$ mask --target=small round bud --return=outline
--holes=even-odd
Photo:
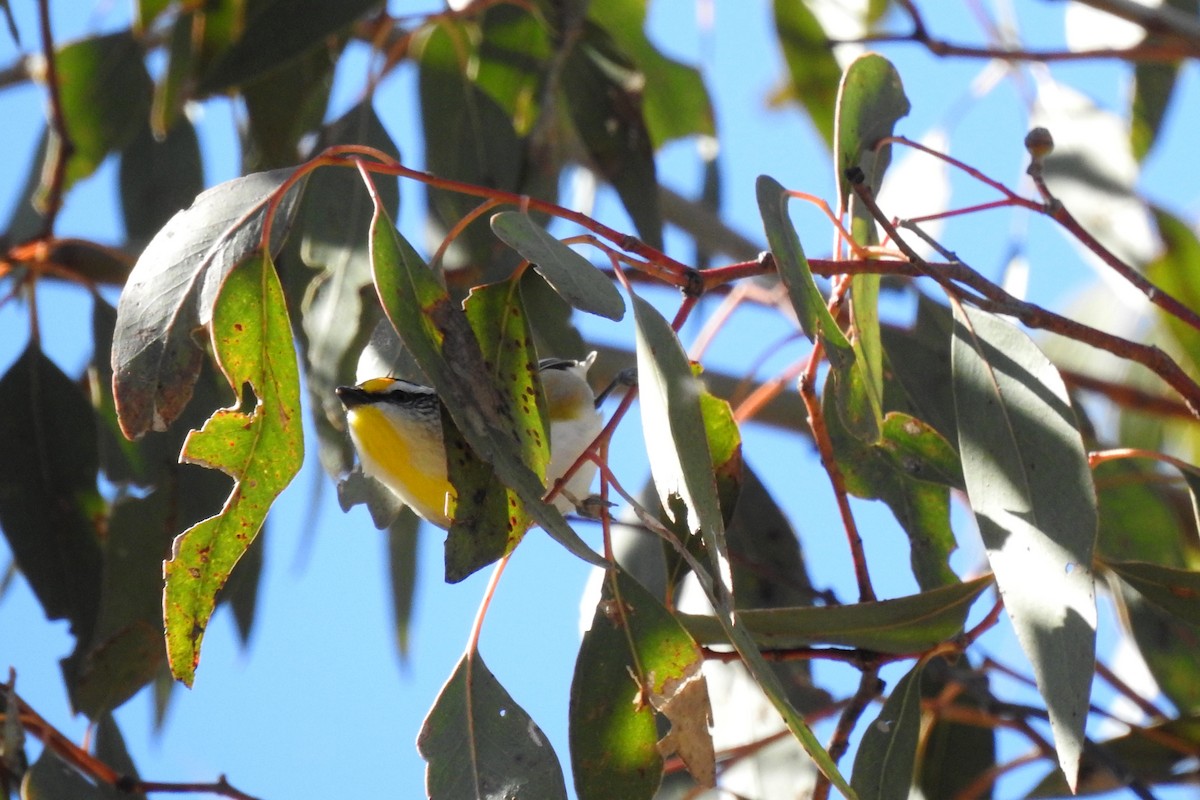
[[[1038,127],[1031,130],[1025,138],[1024,143],[1027,150],[1033,159],[1041,159],[1050,154],[1054,148],[1054,142],[1051,134],[1046,128]]]

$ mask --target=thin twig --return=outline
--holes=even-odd
[[[40,237],[44,238],[52,235],[61,206],[67,166],[75,148],[68,132],[63,108],[50,19],[49,0],[38,0],[39,26],[45,65],[45,73],[50,103],[50,126],[52,134],[57,140],[57,148],[48,148],[48,154],[52,153],[54,159],[49,173],[50,179],[44,198],[45,209]]]

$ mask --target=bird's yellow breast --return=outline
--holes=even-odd
[[[350,433],[363,465],[364,472],[383,483],[421,516],[443,527],[448,527],[453,507],[454,491],[447,477],[439,418],[425,419],[407,418],[385,406],[367,405],[354,408],[347,414]]]

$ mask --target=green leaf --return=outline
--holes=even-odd
[[[663,224],[658,202],[658,185],[653,146],[643,113],[640,92],[645,80],[604,31],[593,24],[587,24],[566,59],[561,76],[563,99],[575,128],[596,169],[615,189],[642,239],[652,247],[662,249]]]
[[[834,141],[834,115],[841,69],[833,53],[828,36],[811,10],[803,3],[786,0],[774,0],[773,7],[775,29],[788,69],[788,97],[804,106],[818,134],[832,150]]]
[[[885,359],[887,380],[884,396],[884,409],[901,411],[930,425],[951,441],[958,439],[950,370],[953,318],[948,307],[918,293],[916,318],[911,328],[903,329],[888,325],[881,330]]]
[[[1084,761],[1088,768],[1078,787],[1078,796],[1128,791],[1130,775],[1135,776],[1147,786],[1176,784],[1200,747],[1200,718],[1192,712],[1181,717],[1140,728],[1132,728],[1129,733],[1095,743],[1105,754],[1104,760],[1086,755]],[[1027,796],[1031,798],[1062,797],[1071,791],[1058,770],[1053,770],[1042,779]],[[1111,768],[1113,764],[1119,764],[1126,775],[1115,775]]]
[[[356,21],[381,4],[379,0],[344,0],[335,4],[319,0],[264,0],[255,4],[240,36],[212,65],[197,87],[197,94],[216,93],[233,86],[243,85],[264,74],[293,64],[294,60],[316,47],[329,36],[343,31]]]
[[[402,662],[408,662],[413,607],[418,578],[417,569],[419,517],[409,509],[404,509],[388,527],[388,549],[387,553],[390,581],[392,618],[396,644]]]
[[[486,6],[478,18],[477,31],[466,18],[460,20],[463,42],[476,46],[471,55],[471,76],[475,84],[503,108],[510,117],[514,131],[521,137],[529,135],[540,117],[543,81],[553,50],[549,32],[541,17],[530,8],[506,4]]]
[[[797,740],[831,782],[851,799],[855,796],[835,764],[788,698],[784,687],[758,650],[739,614],[735,622],[730,594],[731,569],[724,537],[724,525],[700,402],[701,392],[682,346],[672,329],[657,311],[639,296],[632,296],[637,334],[638,369],[643,428],[651,438],[647,443],[652,475],[663,507],[670,509],[677,522],[699,532],[717,573],[715,578],[697,561],[692,566],[706,597],[717,613],[716,620],[750,672]]]
[[[572,768],[580,800],[623,799],[652,796],[661,782],[663,758],[655,744],[659,738],[653,697],[673,696],[682,691],[696,693],[695,715],[683,719],[678,735],[689,743],[684,759],[700,784],[711,786],[714,775],[712,741],[707,729],[709,711],[707,688],[700,670],[702,659],[699,648],[671,613],[627,573],[617,569],[607,572],[594,616],[580,648],[571,688],[570,725]]]
[[[167,62],[164,70],[154,87],[150,113],[150,126],[156,137],[162,137],[184,117],[184,111],[194,85],[194,73],[202,53],[197,51],[204,44],[194,39],[196,28],[200,27],[206,36],[210,34],[209,20],[213,15],[202,11],[180,12],[171,24],[169,37],[165,44]]]
[[[698,134],[715,135],[711,102],[701,74],[697,69],[663,55],[647,37],[644,29],[648,3],[643,0],[606,0],[606,2],[587,4],[588,18],[599,26],[633,62],[644,78],[643,95],[643,109],[646,125],[655,149],[672,140]]]
[[[1200,683],[1197,679],[1196,653],[1200,650],[1200,625],[1192,624],[1163,609],[1121,580],[1115,593],[1121,606],[1121,620],[1163,695],[1177,708],[1189,710],[1200,709]]]
[[[377,205],[372,223],[371,250],[376,290],[386,314],[412,356],[441,398],[470,447],[480,458],[491,464],[502,480],[517,492],[527,511],[548,534],[574,554],[591,564],[604,565],[604,560],[591,551],[566,522],[559,510],[541,500],[545,488],[540,479],[521,459],[514,418],[484,364],[482,349],[461,309],[454,304],[443,286],[416,252],[397,232],[384,210]]]
[[[1174,567],[1187,566],[1185,543],[1195,534],[1194,511],[1185,494],[1179,487],[1163,481],[1163,472],[1153,464],[1127,459],[1102,462],[1094,470],[1094,479],[1098,490],[1099,510],[1098,552],[1106,560],[1151,562]]]
[[[1161,208],[1153,208],[1154,221],[1163,243],[1163,252],[1145,267],[1146,278],[1193,310],[1200,308],[1200,282],[1197,278],[1195,266],[1200,258],[1200,240],[1189,224]],[[1200,333],[1185,322],[1155,307],[1153,318],[1173,336],[1184,352],[1185,359],[1180,362],[1193,375],[1200,369]]]
[[[1071,786],[1077,781],[1095,657],[1096,611],[1091,563],[1097,532],[1097,501],[1086,454],[1062,377],[1030,339],[1011,324],[991,314],[956,306],[952,369],[960,451],[968,496],[1019,643],[1032,664],[1039,690],[1047,706],[1060,764]]]
[[[261,250],[264,215],[270,200],[294,171],[289,169],[249,175],[223,183],[199,195],[188,209],[177,213],[148,245],[139,258],[120,297],[111,360],[114,373],[114,394],[122,430],[128,438],[138,438],[149,430],[164,430],[187,407],[204,354],[193,338],[193,331],[210,320],[216,295],[226,276],[249,255]],[[277,248],[286,234],[299,192],[291,190],[277,206],[272,228],[271,249]]]
[[[1179,63],[1163,63],[1139,62],[1134,65],[1134,81],[1130,114],[1130,145],[1133,156],[1139,162],[1143,161],[1153,147],[1158,137],[1163,120],[1176,86],[1179,69]]]
[[[892,134],[896,122],[908,113],[910,107],[896,70],[886,59],[875,54],[866,54],[849,65],[838,88],[835,135],[835,163],[838,169],[839,209],[852,211],[851,232],[858,245],[871,246],[878,244],[875,221],[868,210],[853,197],[844,172],[851,167],[861,167],[866,176],[868,189],[877,196],[891,153],[890,145],[874,149],[879,140]],[[838,392],[844,399],[838,408],[858,411],[847,419],[847,424],[859,437],[869,441],[877,431],[881,418],[883,387],[883,356],[878,308],[880,275],[862,274],[851,278],[850,306],[857,368],[852,374],[838,374]]]
[[[885,170],[890,162],[891,145],[875,148],[880,140],[893,134],[895,123],[908,114],[911,107],[905,93],[898,73],[887,59],[875,53],[867,53],[857,58],[847,67],[838,90],[835,141],[835,167],[839,190],[839,207],[843,212],[851,208],[853,193],[846,175],[847,170],[857,166],[864,172],[867,187],[877,196]],[[866,209],[856,209],[854,217],[874,225]],[[862,241],[859,230],[853,230],[856,240]]]
[[[140,248],[165,226],[175,213],[187,207],[203,189],[204,183],[199,143],[192,123],[184,117],[170,128],[164,139],[159,140],[153,134],[148,124],[141,126],[138,133],[121,152],[119,174],[121,210],[127,238],[134,247]]]
[[[352,384],[381,375],[356,376],[356,361],[381,317],[374,303],[364,303],[364,295],[371,283],[369,237],[374,205],[359,175],[351,169],[326,168],[312,173],[297,215],[300,259],[318,272],[314,275],[306,270],[292,270],[293,280],[285,284],[292,306],[300,308],[299,342],[305,358],[306,385],[312,406],[321,463],[332,476],[341,478],[351,467],[354,455],[343,426],[344,409],[334,393],[335,386]],[[323,130],[315,149],[341,144],[364,144],[398,158],[398,150],[368,100],[353,107]],[[398,214],[399,192],[396,179],[376,174],[372,181],[389,214]]]
[[[491,226],[496,235],[533,265],[539,274],[567,301],[580,310],[616,321],[623,319],[625,311],[624,302],[611,280],[581,255],[547,232],[526,214],[518,212],[502,212],[491,217]]]
[[[952,720],[935,713],[921,744],[917,767],[919,788],[925,798],[952,798],[965,795],[968,788],[996,766],[996,730],[990,727]],[[944,707],[946,697],[951,695],[950,709],[978,714],[990,712],[991,695],[988,691],[987,674],[973,670],[965,655],[952,660],[948,658],[935,658],[926,663],[921,682],[922,697],[935,701],[938,708]],[[990,799],[987,790],[974,796]],[[943,694],[949,688],[949,695]]]
[[[20,784],[20,800],[62,800],[67,797],[73,800],[109,800],[102,787],[87,780],[71,765],[62,760],[52,748],[47,747],[25,773]]]
[[[825,422],[837,462],[842,471],[848,492],[859,497],[884,500],[909,538],[911,567],[919,586],[926,590],[957,583],[959,579],[950,566],[949,559],[957,545],[950,523],[949,486],[962,489],[963,481],[958,456],[948,442],[933,428],[902,412],[890,412],[885,419],[877,441],[869,444],[854,436],[845,427],[842,414],[830,407],[835,396],[828,386],[829,381],[836,379],[831,374],[823,398]]]
[[[828,310],[825,299],[816,285],[800,242],[787,211],[787,197],[785,188],[772,178],[761,174],[756,183],[757,200],[765,232],[780,276],[788,290],[789,296],[806,336],[813,342],[818,336],[826,347],[830,363],[836,368],[846,367],[853,363],[855,357],[853,348]]]
[[[96,726],[95,756],[101,761],[116,770],[118,774],[132,778],[138,778],[137,769],[129,754],[123,737],[112,714],[108,714],[101,718]],[[102,788],[108,800],[145,800],[146,795],[141,792],[126,792],[114,786],[106,786]]]
[[[1123,561],[1108,561],[1104,564],[1148,600],[1163,610],[1190,624],[1200,626],[1200,572],[1172,568],[1144,562]]]
[[[109,153],[120,149],[135,136],[149,114],[152,85],[145,66],[143,49],[128,30],[83,40],[62,47],[55,55],[62,110],[72,148],[67,165],[63,192],[76,182],[92,174]],[[50,137],[46,164],[53,163],[64,144],[53,131]],[[48,188],[48,170],[43,178],[42,201]]]
[[[952,638],[961,632],[972,604],[993,581],[989,576],[908,596],[889,600],[843,605],[741,610],[738,615],[760,648],[778,650],[824,644],[855,648],[883,653],[902,654],[926,650]],[[729,644],[729,640],[713,616],[680,614],[682,623],[702,645]]]
[[[511,114],[468,75],[474,57],[483,57],[474,49],[466,32],[454,24],[444,22],[419,30],[412,43],[419,62],[418,80],[426,169],[439,176],[477,185],[553,200],[557,195],[558,165],[530,157],[529,143],[518,136]],[[484,219],[478,219],[461,231],[444,257],[444,264],[448,269],[471,268],[474,283],[505,280],[511,272],[516,260],[511,251],[496,247],[495,237]],[[444,235],[481,202],[479,198],[432,187],[426,190],[430,215],[439,235]]]
[[[333,82],[333,74],[340,48],[319,47],[294,60],[286,69],[271,71],[245,83],[241,90],[246,112],[246,123],[243,133],[242,172],[260,171],[294,165],[301,160],[301,140],[319,127],[324,118]]]
[[[513,699],[487,668],[477,651],[464,656],[439,694],[424,723],[417,740],[418,751],[427,762],[426,791],[430,800],[454,800],[502,796],[554,799],[567,797],[564,777],[556,755],[539,727]]]
[[[94,720],[120,705],[154,677],[164,661],[165,653],[162,641],[162,564],[170,556],[174,507],[172,491],[161,487],[144,498],[128,498],[116,504],[109,519],[95,631],[87,642],[82,642],[64,666],[73,707]]]
[[[878,716],[866,729],[855,758],[851,784],[861,798],[879,800],[906,800],[910,796],[921,729],[921,677],[926,662],[920,660],[897,684],[883,706]]]
[[[218,362],[239,401],[234,407],[215,412],[201,430],[189,433],[180,459],[226,473],[236,482],[222,512],[193,526],[175,540],[172,558],[164,566],[165,584],[163,601],[168,655],[174,677],[192,685],[204,632],[215,606],[216,596],[259,531],[272,502],[298,472],[303,456],[298,373],[287,310],[273,264],[267,256],[252,258],[228,275],[217,299],[211,325],[212,343]],[[257,398],[252,414],[241,411],[241,394],[248,383]]]
[[[467,318],[479,342],[484,342],[483,365],[508,402],[521,460],[544,484],[550,453],[546,405],[538,376],[538,362],[520,292],[518,276],[506,282],[474,288],[464,304]],[[442,427],[446,445],[448,473],[457,497],[445,548],[446,582],[459,582],[479,569],[513,551],[533,522],[522,507],[518,494],[506,487],[489,465],[479,460],[457,433],[452,422]]]
[[[0,477],[0,525],[16,562],[49,619],[67,619],[77,640],[86,640],[94,629],[101,582],[101,553],[98,527],[105,510],[97,488],[98,454],[94,413],[80,387],[31,343],[0,380]]]

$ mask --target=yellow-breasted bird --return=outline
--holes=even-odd
[[[421,517],[441,527],[449,528],[454,490],[448,479],[439,398],[433,388],[395,378],[374,378],[353,386],[337,386],[336,393],[346,410],[350,435],[360,458],[363,472],[384,484]],[[551,455],[547,471],[547,485],[552,487],[601,431],[603,423],[587,374],[596,356],[594,351],[585,360],[541,359],[538,370],[547,401]],[[564,514],[574,509],[574,500],[587,496],[597,466],[589,461],[580,466],[553,501]]]

